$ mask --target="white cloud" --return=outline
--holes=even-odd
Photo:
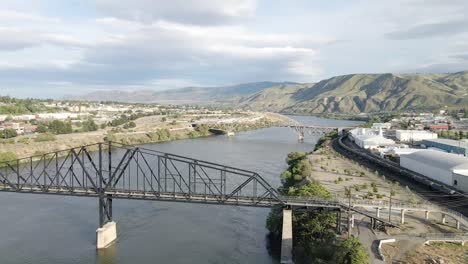
[[[354,72],[406,71],[410,69],[459,70],[466,66],[468,34],[465,22],[468,4],[465,0],[381,0],[357,0],[340,4],[308,1],[230,0],[85,0],[92,7],[72,9],[58,0],[36,0],[31,5],[12,0],[7,0],[8,5],[0,4],[0,88],[2,83],[59,84],[63,82],[82,90],[87,87],[112,88],[167,88],[197,85],[217,85],[266,80],[316,81],[320,78]]]
[[[160,20],[168,20],[183,23],[205,25],[231,23],[254,15],[256,8],[256,0],[173,0],[169,1],[165,0],[95,0],[98,10],[104,14],[124,19],[132,20],[147,23],[151,23]]]
[[[42,23],[57,23],[61,21],[57,18],[55,18],[47,17],[32,13],[21,12],[13,10],[0,10],[0,21],[3,23],[16,23],[21,22]]]

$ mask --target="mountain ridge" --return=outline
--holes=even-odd
[[[354,114],[366,112],[417,110],[430,110],[448,106],[468,107],[468,70],[454,73],[437,73],[399,74],[393,73],[351,74],[337,76],[322,80],[316,83],[272,82],[260,82],[208,88],[200,87],[189,87],[178,89],[161,91],[115,92],[95,94],[81,97],[88,101],[90,97],[97,97],[99,102],[103,98],[114,101],[139,102],[223,104],[247,110],[308,114],[333,113],[350,113]]]

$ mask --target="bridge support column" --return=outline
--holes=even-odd
[[[378,217],[379,219],[380,215],[380,208],[376,208],[376,217]]]
[[[292,258],[293,241],[291,240],[293,239],[292,235],[292,210],[290,209],[284,209],[283,212],[283,218],[282,235],[281,254],[281,258],[280,263],[288,264],[293,263]]]
[[[429,220],[429,217],[430,211],[425,211],[425,220]]]
[[[456,229],[460,229],[460,221],[458,220],[456,220]]]
[[[405,222],[405,210],[403,209],[401,209],[401,224],[404,224]]]
[[[298,136],[298,141],[300,142],[304,142],[304,132],[300,132]]]
[[[118,238],[117,237],[116,223],[112,221],[108,222],[101,227],[96,230],[96,245],[97,249],[102,249],[107,247]]]
[[[99,196],[99,227],[96,231],[96,245],[97,249],[102,249],[107,247],[111,244],[117,239],[116,222],[112,221],[112,195],[107,195],[104,199],[104,195]]]
[[[355,217],[353,213],[351,216],[351,221],[350,219],[351,223],[351,228],[354,228],[354,219]]]
[[[444,214],[442,214],[441,223],[444,224],[446,223],[446,215]]]

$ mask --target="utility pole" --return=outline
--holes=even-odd
[[[393,183],[390,183],[390,188],[389,203],[389,221],[391,224],[391,217],[392,201],[392,197],[394,193],[393,192]]]
[[[345,187],[345,195],[348,196],[348,209],[347,213],[348,217],[348,238],[350,237],[351,233],[351,193],[352,191],[350,187]]]

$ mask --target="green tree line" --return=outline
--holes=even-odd
[[[340,242],[336,239],[336,220],[335,213],[325,212],[293,210],[293,238],[294,250],[293,254],[295,263],[318,263],[359,264],[368,263],[369,257],[364,247],[357,239],[352,237]],[[289,167],[281,175],[282,185],[279,189],[280,193],[286,196],[309,197],[328,199],[333,197],[331,193],[316,181],[309,180],[309,176],[314,172],[306,153],[300,152],[293,152],[288,154],[286,161]],[[271,209],[266,221],[266,226],[273,238],[280,239],[282,228],[282,206],[276,206]],[[323,141],[328,140],[324,138]]]

